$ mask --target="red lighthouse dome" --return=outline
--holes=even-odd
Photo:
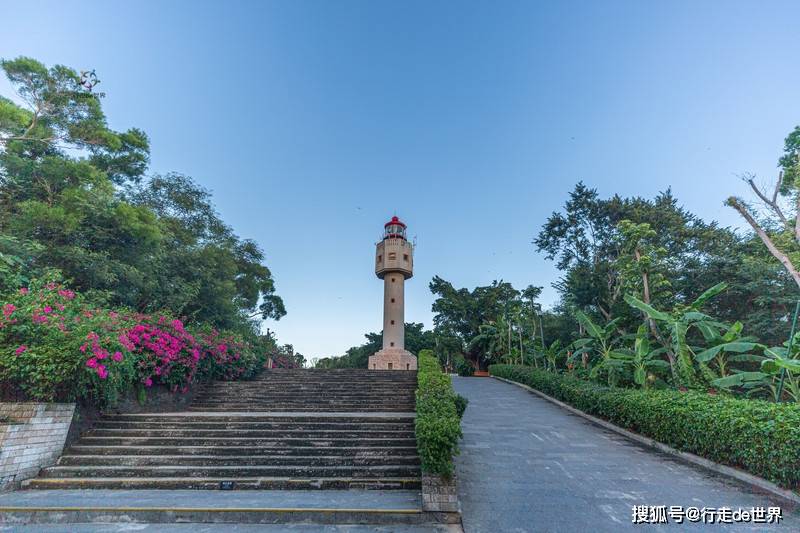
[[[391,220],[385,224],[385,232],[384,239],[395,238],[406,239],[406,224],[401,221],[397,216],[393,216]]]

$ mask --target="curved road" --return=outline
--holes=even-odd
[[[684,463],[597,426],[521,388],[490,378],[452,378],[456,391],[471,400],[462,423],[464,436],[456,463],[465,533],[562,532],[594,532],[639,531],[651,529],[653,525],[632,523],[633,506],[669,506],[745,509],[759,507],[782,506],[783,519],[779,526],[762,523],[735,524],[669,523],[668,530],[749,531],[800,531],[800,512],[784,501],[754,492],[750,487]]]

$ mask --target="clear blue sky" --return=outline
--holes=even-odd
[[[745,192],[735,175],[748,170],[772,178],[784,136],[800,121],[799,2],[428,2],[349,1],[217,2],[0,2],[0,57],[28,56],[81,69],[97,69],[112,128],[142,127],[152,140],[152,171],[182,171],[212,191],[221,215],[242,237],[255,238],[264,249],[289,313],[284,319],[267,325],[309,357],[339,354],[381,327],[382,283],[372,274],[374,246],[385,220],[396,212],[418,238],[415,277],[407,283],[407,320],[431,324],[429,281],[436,274],[468,288],[502,278],[521,288],[531,283],[545,286],[545,304],[557,297],[549,284],[560,275],[530,244],[539,227],[579,179],[605,194],[652,196],[670,186],[684,206],[706,219],[739,226],[735,213],[721,204],[728,194]]]

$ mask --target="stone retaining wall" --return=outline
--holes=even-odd
[[[422,490],[422,503],[424,511],[442,513],[458,513],[459,509],[455,475],[449,479],[441,476],[427,474],[423,473],[421,482]]]
[[[0,432],[0,491],[12,489],[18,486],[19,482],[36,476],[42,467],[54,464],[62,453],[66,437],[69,430],[76,404],[24,402],[16,403],[0,402]]]

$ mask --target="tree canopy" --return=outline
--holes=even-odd
[[[100,95],[79,85],[79,73],[60,64],[49,68],[34,59],[22,57],[0,62],[16,93],[16,100],[0,95],[0,292],[12,289],[49,270],[60,270],[76,289],[101,297],[110,303],[145,312],[162,310],[219,328],[253,330],[257,325],[252,319],[279,319],[286,311],[260,249],[254,241],[238,237],[220,218],[211,201],[211,194],[187,176],[175,173],[149,176],[149,138],[137,128],[117,132],[108,126]]]

